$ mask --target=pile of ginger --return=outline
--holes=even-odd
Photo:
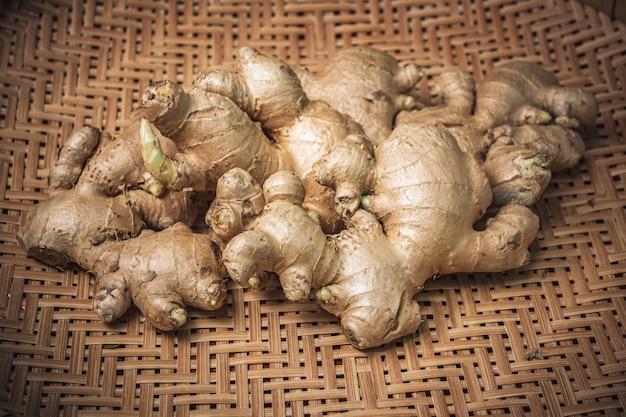
[[[422,68],[412,63],[402,65],[387,52],[367,47],[350,47],[326,62],[321,72],[312,73],[247,46],[239,50],[233,70],[208,69],[198,74],[190,91],[171,81],[158,81],[147,87],[131,124],[118,136],[86,126],[67,139],[50,171],[49,198],[34,205],[16,237],[28,255],[60,269],[74,263],[95,276],[94,310],[105,323],[117,320],[135,303],[149,323],[165,331],[185,325],[188,307],[210,310],[221,308],[226,301],[229,278],[246,288],[260,290],[276,275],[287,299],[297,301],[315,297],[320,306],[336,316],[348,341],[358,349],[373,348],[416,332],[422,320],[415,296],[430,278],[444,274],[503,271],[527,266],[530,258],[529,247],[538,234],[539,222],[532,209],[549,183],[552,173],[576,166],[586,148],[583,139],[594,127],[598,110],[594,96],[581,88],[561,86],[554,74],[526,61],[500,63],[477,84],[469,73],[457,67],[445,68],[427,81]],[[437,104],[424,105],[415,86],[426,81]],[[194,227],[205,197],[212,197],[205,215],[206,229]]]

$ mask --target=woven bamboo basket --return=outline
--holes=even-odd
[[[626,415],[626,28],[611,14],[615,7],[603,11],[573,0],[416,0],[370,1],[226,0],[165,2],[129,0],[0,1],[0,191],[2,195],[0,226],[0,406],[7,415],[62,417],[133,416],[438,416],[498,415],[523,416]],[[179,331],[161,332],[146,324],[135,308],[114,325],[103,325],[91,310],[93,279],[78,268],[57,272],[27,257],[14,238],[29,209],[48,194],[47,173],[57,150],[73,129],[88,124],[114,131],[124,129],[143,89],[154,80],[171,79],[189,88],[196,73],[208,66],[231,68],[236,49],[247,44],[315,71],[324,60],[350,45],[369,45],[388,51],[400,60],[421,64],[430,78],[450,64],[470,70],[478,80],[500,60],[527,59],[555,73],[563,84],[581,86],[596,94],[601,109],[585,155],[576,167],[556,175],[535,209],[542,221],[538,239],[531,245],[532,261],[527,268],[506,273],[447,276],[431,281],[418,297],[426,319],[415,334],[373,350],[359,351],[349,345],[335,319],[310,302],[288,303],[276,285],[256,293],[231,285],[226,307],[215,312],[192,311],[190,321]],[[417,93],[428,98],[427,82],[422,82]]]

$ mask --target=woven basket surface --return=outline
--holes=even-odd
[[[486,415],[519,416],[626,415],[626,26],[575,0],[446,0],[344,1],[230,0],[161,2],[128,0],[0,1],[0,233],[0,407],[9,415],[42,416],[320,416],[342,413],[348,416],[449,416]],[[346,341],[335,319],[311,302],[288,303],[276,285],[255,293],[231,284],[226,307],[215,312],[192,311],[187,325],[174,332],[156,331],[133,306],[122,321],[104,326],[92,311],[93,279],[80,269],[57,271],[27,257],[16,241],[16,232],[32,205],[48,196],[47,174],[58,148],[75,128],[89,124],[115,132],[124,129],[143,89],[154,80],[171,79],[189,87],[198,71],[209,66],[231,68],[236,49],[247,44],[314,71],[339,50],[359,43],[370,45],[424,67],[429,79],[450,64],[470,70],[478,80],[499,61],[524,58],[556,73],[563,84],[585,87],[596,95],[601,111],[580,164],[556,175],[535,209],[542,223],[538,238],[531,246],[532,262],[527,268],[500,274],[467,274],[433,279],[418,296],[425,319],[416,334],[375,349],[359,352]],[[428,80],[420,82],[418,94],[428,99]]]

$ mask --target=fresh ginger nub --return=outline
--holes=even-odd
[[[49,181],[51,192],[61,189],[70,189],[75,185],[81,173],[86,162],[94,153],[99,143],[100,131],[92,126],[86,126],[73,133],[59,151],[57,158],[50,170]]]

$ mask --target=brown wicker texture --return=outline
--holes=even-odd
[[[130,0],[0,1],[0,191],[3,195],[0,223],[1,266],[0,275],[0,407],[25,416],[318,416],[342,413],[348,416],[447,416],[486,415],[521,416],[624,415],[626,411],[626,219],[626,26],[588,6],[566,0],[453,0],[339,1],[231,0],[162,2]],[[231,66],[236,48],[248,44],[312,69],[344,47],[367,43],[424,66],[430,76],[451,63],[471,70],[478,79],[499,60],[527,59],[557,73],[564,84],[584,86],[596,94],[601,107],[596,130],[578,167],[556,175],[536,209],[541,219],[540,237],[532,246],[532,262],[528,269],[501,274],[463,275],[432,280],[419,296],[426,319],[415,335],[370,351],[357,351],[347,343],[334,318],[321,311],[314,302],[287,303],[277,287],[258,293],[232,287],[226,308],[212,313],[197,311],[182,330],[165,334],[147,325],[134,307],[122,321],[110,327],[99,322],[91,310],[92,281],[82,270],[59,272],[27,258],[14,237],[29,208],[47,194],[47,173],[58,147],[75,127],[90,124],[112,130],[123,129],[142,89],[151,81],[169,77],[189,87],[195,73],[207,66]],[[422,83],[420,95],[427,96],[426,83]]]

